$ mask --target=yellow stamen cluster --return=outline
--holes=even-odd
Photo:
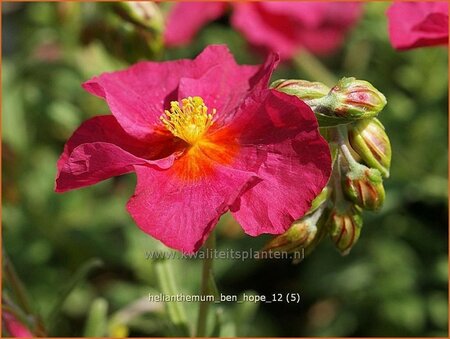
[[[200,97],[196,96],[182,99],[181,102],[181,108],[178,101],[172,101],[170,110],[166,110],[160,118],[164,126],[174,135],[184,140],[191,145],[195,144],[205,133],[213,123],[213,118],[216,112],[213,108],[212,113],[208,114],[208,109],[205,105],[203,99]]]

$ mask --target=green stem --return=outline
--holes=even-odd
[[[163,259],[155,262],[155,268],[157,275],[159,285],[161,292],[166,295],[170,295],[174,296],[180,294],[176,284],[174,275],[173,274],[171,262],[167,259]],[[186,313],[183,304],[179,302],[167,302],[166,304],[168,313],[171,321],[175,327],[176,332],[183,336],[189,335],[189,328]]]
[[[332,175],[330,180],[330,184],[333,189],[333,198],[335,205],[345,200],[344,194],[342,190],[342,161],[346,161],[350,167],[356,162],[350,152],[347,146],[347,127],[342,125],[330,128],[330,136],[337,153],[333,163]]]
[[[335,162],[334,163],[332,177],[333,192],[334,200],[335,203],[345,200],[344,197],[342,190],[341,175],[341,167],[340,169],[341,163],[340,165],[341,156],[342,155],[338,154]]]
[[[298,70],[307,75],[313,81],[319,81],[330,87],[334,86],[337,82],[337,78],[327,69],[321,61],[312,54],[305,49],[302,49],[300,53],[295,56],[293,60]]]
[[[11,261],[5,252],[3,252],[4,263],[5,275],[7,281],[9,281],[12,288],[20,306],[27,314],[32,314],[33,311],[30,305],[29,298],[26,291],[24,286],[21,281],[16,272]]]
[[[24,285],[17,274],[13,264],[9,258],[5,251],[3,251],[3,259],[5,274],[5,280],[8,281],[19,304],[19,308],[21,308],[26,315],[33,315],[35,323],[34,330],[35,334],[43,335],[44,337],[46,332],[44,328],[44,323],[41,316],[36,312],[31,305],[30,300]]]
[[[213,231],[205,243],[204,248],[206,254],[203,260],[202,278],[201,285],[201,295],[204,296],[211,294],[211,286],[213,262],[213,258],[212,254],[215,248],[215,236]],[[199,306],[199,310],[197,322],[196,335],[198,337],[206,337],[206,331],[207,319],[210,302],[208,301],[202,301]]]

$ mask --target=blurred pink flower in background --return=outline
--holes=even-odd
[[[2,313],[3,322],[7,330],[12,337],[19,338],[29,338],[34,337],[32,333],[20,322],[17,320],[15,316],[8,312],[4,311]]]
[[[340,47],[348,30],[355,25],[362,13],[362,4],[350,2],[253,2],[243,3],[232,3],[233,9],[231,17],[231,24],[254,46],[265,49],[266,51],[279,53],[282,59],[288,59],[292,57],[300,50],[304,48],[315,54],[324,55],[332,53]],[[168,17],[164,40],[169,47],[188,43],[203,26],[223,15],[227,7],[227,2],[182,2],[174,5]]]
[[[394,48],[401,50],[405,50],[419,47],[439,45],[444,45],[448,44],[448,2],[398,2],[391,5],[387,13],[388,17],[388,24],[390,40]]]

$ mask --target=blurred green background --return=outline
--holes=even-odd
[[[109,112],[105,103],[82,90],[80,84],[94,75],[124,67],[138,58],[163,60],[194,56],[210,43],[227,43],[240,63],[258,63],[263,59],[248,48],[242,36],[231,28],[225,18],[208,25],[188,47],[163,51],[156,29],[138,30],[115,13],[110,3],[2,3],[2,137],[3,247],[25,285],[35,310],[42,314],[49,336],[165,336],[175,334],[163,307],[146,302],[147,294],[159,291],[154,262],[145,259],[146,251],[162,248],[160,244],[140,231],[126,211],[125,204],[134,191],[135,175],[129,175],[108,180],[94,186],[62,194],[53,192],[57,161],[65,142],[82,121],[92,116]],[[388,106],[379,116],[391,138],[393,153],[391,176],[385,183],[387,199],[380,213],[365,213],[361,239],[348,256],[342,258],[327,239],[298,266],[282,260],[216,261],[215,272],[220,292],[239,295],[245,291],[262,294],[300,292],[301,304],[222,304],[213,311],[222,324],[221,334],[231,336],[448,336],[448,230],[447,226],[448,102],[448,54],[445,48],[426,48],[396,53],[389,44],[385,11],[389,3],[365,3],[364,17],[348,36],[345,45],[334,55],[320,60],[336,77],[351,76],[367,80],[387,96]],[[260,249],[269,237],[245,237],[228,215],[221,219],[218,231],[218,248]],[[179,289],[187,295],[199,292],[200,260],[176,260],[171,263]],[[83,265],[94,257],[104,263],[80,280],[60,308],[57,304],[61,292]],[[300,78],[314,80],[290,63],[283,63],[273,78]],[[194,325],[198,305],[186,303],[188,317]],[[13,298],[10,286],[4,281],[4,295]]]

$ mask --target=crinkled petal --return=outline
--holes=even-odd
[[[309,106],[299,99],[294,96],[289,95],[270,89],[265,89],[253,92],[251,96],[247,97],[243,104],[237,111],[232,120],[223,128],[228,134],[237,135],[239,145],[264,145],[277,143],[294,138],[299,134],[308,131],[318,131],[318,124],[314,114]]]
[[[187,70],[191,69],[191,61],[185,60],[179,60],[160,63],[152,62],[141,62],[136,64],[125,70],[109,73],[105,73],[88,81],[83,84],[84,89],[93,94],[105,99],[112,113],[116,118],[119,123],[128,134],[140,139],[144,139],[154,133],[159,118],[170,100],[176,100],[176,90],[178,85],[179,79]]]
[[[235,199],[245,190],[254,177],[252,173],[241,171],[215,164],[214,173],[194,181],[187,181],[180,177],[173,168],[165,171],[151,169],[147,167],[136,166],[137,180],[136,191],[127,204],[127,209],[139,227],[144,231],[170,247],[186,253],[192,253],[198,250],[204,242],[222,214],[226,212]]]
[[[388,17],[388,26],[390,39],[393,47],[400,50],[404,50],[419,47],[448,44],[448,2],[395,2],[389,9],[387,13]]]
[[[126,134],[113,116],[98,116],[88,120],[79,127],[65,145],[64,150],[57,164],[56,192],[61,192],[90,185],[113,176],[124,174],[133,170],[132,164],[140,164],[154,166],[169,167],[173,161],[173,152],[166,152],[171,149],[176,150],[171,143],[172,138],[156,137],[152,142],[142,143]],[[162,149],[162,145],[166,145],[166,149]]]
[[[259,67],[242,69],[243,77],[239,78],[236,73],[237,69],[226,69],[220,65],[212,68],[202,77],[198,79],[186,78],[181,79],[178,96],[178,100],[191,96],[201,96],[209,110],[216,109],[219,115],[237,108],[249,90],[249,76],[244,72],[248,70],[250,74],[254,73]]]
[[[146,139],[161,128],[160,117],[166,109],[170,108],[170,101],[177,100],[179,83],[181,78],[190,78],[195,79],[200,78],[217,65],[221,65],[227,71],[234,67],[241,69],[225,45],[210,45],[193,60],[183,60],[160,62],[143,62],[136,64],[125,70],[109,73],[105,73],[86,82],[82,85],[87,91],[106,100],[113,114],[121,126],[128,134],[140,139]],[[244,74],[251,76],[248,66],[243,66]]]
[[[330,164],[330,159],[324,144],[319,140],[317,135],[309,134],[304,139],[298,138],[294,141],[287,141],[275,146],[265,148],[266,158],[257,173],[261,181],[254,187],[244,193],[231,209],[235,218],[249,235],[256,236],[264,233],[279,234],[287,230],[294,221],[299,219],[309,210],[312,201],[320,192],[327,183],[330,173],[327,168]],[[254,149],[244,148],[242,155],[246,150],[249,156],[255,156]],[[264,152],[261,148],[258,152]]]
[[[164,40],[168,46],[174,46],[189,43],[198,31],[206,24],[220,17],[225,12],[226,2],[209,2],[184,2],[176,3],[170,12],[167,21],[166,29],[164,33]]]
[[[248,234],[255,236],[263,233],[278,234],[288,229],[292,222],[302,217],[309,209],[312,201],[321,191],[328,181],[331,171],[331,159],[328,145],[318,131],[318,125],[314,114],[309,107],[298,98],[271,90],[267,90],[248,99],[231,125],[227,127],[239,136],[240,152],[234,165],[237,168],[253,168],[260,180],[255,186],[243,193],[231,208],[234,216]],[[254,169],[259,162],[259,169]]]
[[[66,161],[70,155],[71,152],[78,146],[85,143],[96,142],[106,142],[115,144],[125,149],[129,149],[131,153],[141,153],[144,151],[144,147],[142,147],[142,143],[127,134],[120,126],[114,116],[110,115],[105,115],[103,116],[97,116],[87,120],[81,124],[81,125],[73,134],[67,142],[64,148],[64,151],[59,160],[58,163]]]
[[[250,92],[260,90],[267,87],[272,73],[278,63],[279,58],[273,54],[269,56],[264,64],[260,66],[242,65],[238,65],[234,62],[213,67],[200,78],[196,79],[190,78],[184,78],[180,80],[178,100],[191,96],[201,96],[209,110],[216,109],[215,125],[219,126],[231,119],[237,108],[239,108]]]
[[[56,182],[56,191],[61,192],[94,184],[100,181],[116,176],[134,171],[133,165],[147,165],[162,168],[169,168],[173,163],[175,155],[171,155],[164,159],[152,160],[148,160],[137,157],[125,151],[116,145],[102,142],[95,142],[93,143],[83,144],[75,148],[67,160],[59,170]]]

